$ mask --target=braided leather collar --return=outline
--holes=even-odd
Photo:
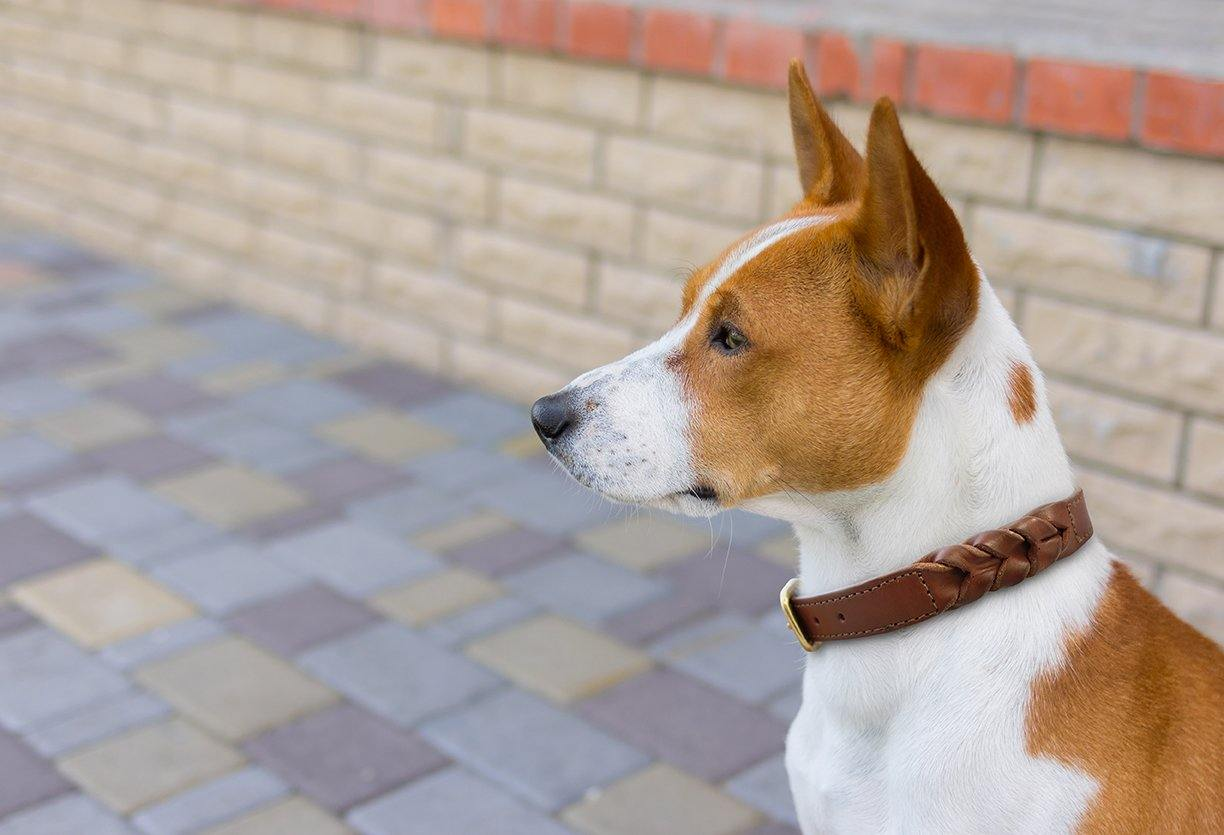
[[[962,543],[941,548],[903,569],[836,592],[810,597],[792,597],[798,579],[790,580],[782,591],[781,604],[790,626],[805,649],[811,651],[819,642],[868,636],[893,631],[978,600],[989,591],[1012,586],[1078,550],[1094,534],[1081,489],[1070,498],[1038,507],[1004,528],[980,533]]]

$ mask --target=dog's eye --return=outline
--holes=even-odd
[[[739,353],[748,343],[747,337],[730,323],[723,323],[715,332],[711,340],[712,345],[723,352],[729,354]]]

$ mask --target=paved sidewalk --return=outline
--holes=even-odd
[[[801,656],[776,610],[777,589],[791,574],[792,547],[784,528],[744,515],[708,523],[614,510],[565,480],[538,451],[525,409],[366,355],[254,313],[194,297],[170,284],[39,234],[0,231],[0,835],[36,833],[396,833],[785,833],[793,822],[780,749],[798,699]]]

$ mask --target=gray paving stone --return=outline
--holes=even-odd
[[[564,835],[570,831],[540,813],[533,811],[507,793],[459,768],[451,768],[428,776],[353,810],[346,820],[364,835],[469,835],[486,832],[502,835]]]
[[[531,426],[529,409],[525,406],[515,404],[473,391],[459,391],[443,395],[409,411],[412,415],[443,429],[467,442],[487,446],[495,446],[505,439],[530,431]]]
[[[378,618],[369,609],[342,596],[324,586],[310,584],[304,587],[233,612],[225,621],[228,626],[278,654],[292,656],[319,644],[373,623]]]
[[[121,819],[92,798],[73,791],[24,810],[0,821],[0,835],[131,835],[135,832]]]
[[[414,733],[405,731],[354,705],[342,704],[273,730],[247,743],[244,747],[248,755],[282,776],[300,791],[334,812],[340,812],[447,764],[448,760]]]
[[[160,562],[151,569],[151,575],[194,602],[206,613],[220,615],[304,585],[308,581],[302,574],[285,568],[252,546],[240,543],[232,543],[213,548],[208,548],[177,559]]]
[[[746,770],[726,783],[727,792],[777,820],[793,826],[798,825],[783,756],[779,753]]]
[[[333,379],[338,383],[381,404],[400,407],[422,403],[452,391],[451,386],[439,379],[424,372],[391,362],[376,362],[339,374]]]
[[[595,623],[629,609],[660,598],[668,592],[668,584],[584,553],[568,553],[536,564],[501,578],[503,584],[544,607],[590,623]]]
[[[347,512],[355,519],[394,534],[403,536],[432,525],[436,525],[469,512],[471,508],[470,502],[439,490],[431,485],[415,484],[374,495],[351,504]]]
[[[185,516],[170,525],[156,530],[117,537],[107,543],[107,549],[110,556],[136,566],[148,565],[186,553],[233,540],[232,535],[208,523]]]
[[[530,473],[522,462],[493,451],[466,446],[462,446],[420,456],[409,461],[404,465],[404,469],[420,482],[444,491],[457,491],[497,482],[504,482]]]
[[[0,483],[6,482],[35,474],[65,463],[71,458],[70,453],[38,436],[26,433],[19,433],[8,437],[0,438]]]
[[[498,685],[499,679],[480,666],[440,647],[397,623],[383,623],[314,648],[300,656],[299,664],[318,678],[363,706],[402,725],[410,726],[431,715],[464,702]]]
[[[330,460],[297,471],[288,480],[311,495],[315,500],[326,503],[343,503],[387,489],[407,481],[407,477],[397,469],[383,464],[356,457],[344,457]]]
[[[268,547],[267,556],[301,575],[312,577],[344,594],[356,597],[365,597],[390,585],[438,568],[440,563],[433,556],[410,545],[405,541],[355,523],[345,521],[329,524],[276,541]]]
[[[128,670],[168,656],[213,639],[225,633],[223,628],[216,621],[200,618],[193,618],[159,628],[140,636],[106,647],[99,652],[99,657],[112,667],[122,670]]]
[[[103,468],[81,457],[75,457],[62,464],[9,482],[4,485],[6,493],[10,496],[24,501],[32,496],[55,491],[87,481],[103,477],[107,474]]]
[[[787,725],[765,712],[726,695],[690,677],[668,670],[656,669],[621,684],[579,704],[577,713],[633,745],[704,779],[719,782],[783,748]]]
[[[134,536],[167,527],[185,517],[180,510],[135,484],[131,479],[120,476],[106,476],[85,480],[34,496],[27,502],[31,511],[84,542],[104,544],[126,536]]]
[[[291,472],[343,454],[339,449],[302,431],[271,423],[265,419],[244,412],[232,406],[226,406],[167,422],[167,433],[219,456],[246,463],[256,468],[276,473]]]
[[[149,723],[165,716],[170,712],[169,706],[150,694],[135,690],[129,690],[102,699],[79,710],[53,718],[26,733],[23,739],[35,750],[47,757],[56,757],[75,749],[132,728]]]
[[[777,614],[778,592],[793,575],[788,569],[749,554],[716,546],[710,553],[697,555],[662,571],[661,575],[668,578],[675,584],[678,594],[713,608],[729,609],[747,615],[755,615],[765,611]]]
[[[120,401],[151,417],[164,418],[172,415],[204,409],[216,404],[216,398],[191,383],[162,374],[153,374],[146,376],[122,381],[104,389],[103,394],[112,399]]]
[[[289,792],[289,788],[280,778],[264,769],[252,766],[220,777],[190,789],[143,810],[133,816],[133,823],[143,832],[153,835],[187,835],[238,816],[283,796]]]
[[[16,632],[25,630],[36,625],[38,621],[31,614],[15,605],[7,604],[0,604],[0,637]]]
[[[95,301],[77,309],[69,309],[50,316],[46,320],[51,327],[74,331],[96,336],[147,324],[149,320],[147,315],[133,309],[100,301]]]
[[[90,361],[113,358],[114,353],[102,344],[83,335],[62,331],[46,333],[10,342],[5,347],[5,361],[33,370],[47,371]]]
[[[558,536],[543,533],[525,528],[514,528],[447,551],[446,556],[449,561],[495,576],[499,576],[541,561],[558,553],[565,545],[565,540]]]
[[[96,554],[96,549],[78,541],[55,527],[34,516],[19,511],[0,519],[0,586],[74,563]]]
[[[770,701],[767,706],[769,712],[788,724],[796,717],[802,702],[802,686],[789,689],[784,689],[781,694]]]
[[[327,524],[340,522],[343,518],[343,509],[334,503],[324,502],[305,505],[270,516],[255,520],[242,528],[242,533],[254,542],[264,544],[315,529]]]
[[[189,330],[224,347],[229,357],[257,358],[293,366],[317,361],[341,355],[347,350],[332,341],[309,334],[292,326],[249,311],[231,310],[220,315],[207,317],[188,324]]]
[[[146,481],[168,476],[205,465],[214,459],[211,455],[191,445],[165,435],[151,435],[124,441],[90,451],[85,457],[90,461],[109,470],[116,471],[139,481]]]
[[[349,415],[369,407],[368,401],[341,387],[322,381],[303,379],[293,379],[270,384],[245,393],[234,402],[240,409],[268,421],[299,429],[307,429],[320,423]]]
[[[741,616],[728,614],[702,621],[669,636],[652,647],[652,654],[673,666],[725,692],[749,702],[761,702],[789,687],[799,688],[802,674],[803,652],[792,642],[788,643],[769,629]]]
[[[73,710],[82,708],[100,699],[127,690],[125,678],[49,629],[35,628],[0,638],[0,725],[13,731],[21,731]]]
[[[562,475],[549,472],[537,471],[506,484],[494,484],[473,492],[472,499],[525,525],[547,533],[566,534],[606,520],[615,512],[613,507]]]
[[[39,757],[18,738],[0,731],[0,779],[0,817],[70,790],[70,784],[59,775],[51,763]]]
[[[581,798],[586,791],[607,784],[649,763],[648,756],[536,697],[519,690],[504,690],[423,725],[420,733],[434,745],[471,770],[491,780],[545,811],[555,811]]]
[[[434,622],[422,632],[428,639],[443,646],[454,647],[520,622],[539,612],[538,606],[513,596],[505,596],[492,601],[468,608],[453,616]]]
[[[86,398],[83,393],[50,377],[26,377],[7,381],[0,382],[0,416],[12,420],[27,420],[67,409],[83,402]]]

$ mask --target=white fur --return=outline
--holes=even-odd
[[[1087,625],[1104,591],[1110,570],[1108,551],[1094,539],[1071,559],[1014,588],[992,593],[987,600],[894,633],[825,645],[807,656],[802,705],[788,736],[786,762],[799,819],[805,833],[1052,833],[1072,830],[1098,788],[1090,777],[1058,762],[1027,753],[1025,727],[1033,681],[1062,661],[1066,637]],[[807,495],[777,494],[750,501],[745,508],[793,523],[800,545],[801,595],[831,591],[904,566],[931,550],[1011,520],[1032,507],[1071,495],[1075,482],[1046,401],[1043,381],[1021,336],[983,277],[978,317],[947,362],[927,385],[906,454],[897,470],[885,482],[852,491]],[[655,343],[620,361],[578,377],[567,389],[594,405],[553,452],[581,482],[613,498],[707,516],[714,504],[682,494],[693,485],[694,471],[688,437],[689,409],[679,382],[664,362],[692,327],[703,299],[764,249],[823,218],[778,223],[749,236],[725,260],[688,316]],[[1033,369],[1039,405],[1034,420],[1018,426],[1008,406],[1009,374],[1016,359]]]

